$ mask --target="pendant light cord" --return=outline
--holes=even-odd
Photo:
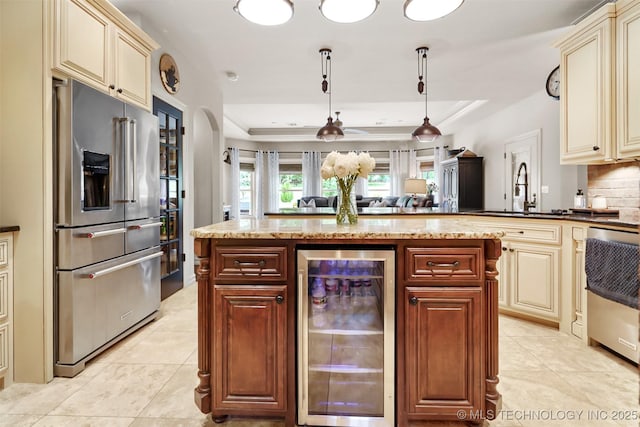
[[[427,90],[426,86],[427,74],[427,54],[428,48],[424,47],[417,48],[418,56],[418,91],[421,95],[424,91],[425,99],[425,117],[428,117],[427,102]]]
[[[331,94],[332,90],[331,79],[331,49],[321,49],[321,67],[323,80],[322,83],[322,92],[329,94],[329,117],[331,117]]]

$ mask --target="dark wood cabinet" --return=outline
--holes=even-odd
[[[395,374],[396,426],[423,425],[424,421],[438,420],[460,421],[462,410],[466,421],[481,423],[483,418],[493,419],[500,410],[501,396],[497,390],[498,374],[498,290],[496,265],[500,252],[500,240],[475,238],[450,239],[372,239],[373,243],[394,248],[396,253],[395,330]],[[301,246],[343,245],[340,239],[307,240],[303,239],[237,239],[221,238],[196,238],[194,251],[200,258],[198,276],[198,385],[194,392],[196,405],[205,413],[211,413],[215,422],[222,422],[227,416],[262,417],[282,417],[287,426],[296,424],[296,365],[297,285],[295,250]],[[356,242],[364,247],[367,242],[362,238]]]
[[[405,334],[406,392],[407,416],[429,420],[433,418],[455,420],[470,419],[480,413],[484,406],[484,395],[483,384],[484,380],[483,357],[481,336],[478,332],[482,327],[482,288],[422,287],[406,287],[405,292]],[[468,414],[463,418],[459,415],[461,410]]]
[[[460,156],[441,162],[441,193],[442,207],[452,211],[458,211],[478,209],[484,209],[484,188],[483,157],[468,157]]]
[[[254,286],[230,285],[215,286],[213,297],[214,318],[213,325],[215,331],[213,352],[214,368],[212,385],[213,389],[213,416],[227,414],[229,410],[238,410],[245,414],[263,410],[272,411],[282,411],[286,408],[287,346],[287,303],[288,298],[286,286]]]

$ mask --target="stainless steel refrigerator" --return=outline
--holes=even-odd
[[[314,426],[394,427],[394,375],[395,363],[394,352],[395,252],[391,249],[360,250],[359,249],[300,249],[297,254],[298,276],[298,424]]]
[[[151,113],[129,105],[73,80],[63,82],[54,80],[54,154],[55,196],[54,205],[55,243],[54,332],[55,350],[54,373],[59,376],[74,376],[84,368],[85,362],[128,334],[154,319],[160,304],[160,267],[159,156],[158,121]]]

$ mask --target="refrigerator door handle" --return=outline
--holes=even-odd
[[[126,229],[122,228],[117,229],[101,231],[92,232],[77,234],[76,237],[87,238],[91,239],[101,237],[113,235],[118,234],[122,234],[126,232]]]
[[[130,120],[133,145],[132,158],[133,162],[132,175],[131,186],[132,184],[132,194],[130,200],[131,203],[136,203],[137,201],[136,191],[137,171],[137,123],[135,119]]]
[[[131,199],[129,192],[129,182],[130,178],[129,173],[130,169],[130,159],[129,155],[130,149],[129,126],[130,119],[127,117],[122,117],[119,119],[121,126],[122,142],[124,146],[125,160],[125,165],[124,182],[125,190],[124,199],[120,202],[126,203],[130,203]]]
[[[149,260],[162,256],[162,254],[165,252],[161,251],[143,257],[135,260],[130,261],[111,267],[96,271],[95,272],[86,274],[84,277],[90,279],[94,279],[117,271],[143,262]]]
[[[129,230],[138,230],[155,227],[160,227],[162,224],[162,222],[153,222],[155,223],[151,223],[139,225],[133,225],[128,227]]]

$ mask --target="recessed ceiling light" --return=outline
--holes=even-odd
[[[290,20],[293,14],[293,3],[289,0],[238,0],[233,9],[249,21],[261,25],[270,26],[282,24]]]
[[[231,71],[228,71],[224,74],[226,74],[226,76],[229,81],[234,82],[238,81],[239,77],[236,73]]]
[[[416,21],[426,21],[438,19],[451,13],[457,9],[462,4],[464,0],[406,0],[404,6],[404,14],[408,19]]]

